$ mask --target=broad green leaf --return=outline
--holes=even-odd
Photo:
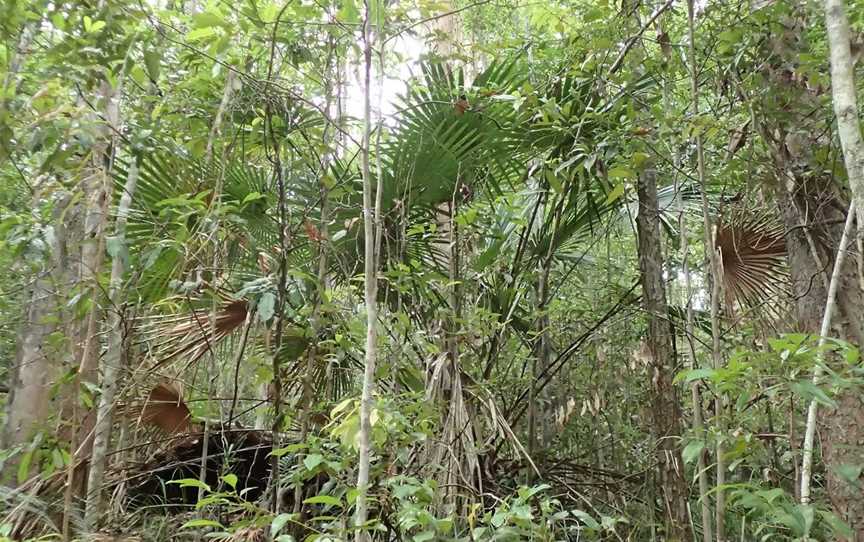
[[[623,182],[616,185],[608,194],[606,200],[606,204],[612,203],[622,197],[625,191],[625,186]]]
[[[193,15],[192,18],[196,28],[200,28],[218,26],[224,25],[225,21],[218,15],[210,11],[206,11]]]
[[[631,158],[633,167],[638,171],[642,171],[648,164],[650,159],[650,155],[642,152],[634,152]]]
[[[106,249],[108,253],[113,259],[122,258],[125,253],[125,240],[117,236],[106,236],[105,240],[106,244]]]
[[[691,463],[695,461],[698,457],[700,453],[704,450],[705,446],[705,442],[701,440],[691,440],[685,447],[682,451],[682,458],[685,463]]]
[[[837,516],[831,512],[821,510],[817,512],[829,526],[836,536],[844,538],[851,538],[854,534],[851,528]]]
[[[637,174],[633,170],[622,166],[618,166],[613,168],[608,171],[608,177],[611,179],[622,179],[635,178]]]
[[[222,480],[233,489],[236,489],[238,479],[237,475],[233,474],[234,473],[230,473],[223,476]]]
[[[342,412],[354,403],[354,397],[350,397],[345,399],[335,406],[331,411],[330,415],[331,419],[335,419]]]
[[[282,529],[285,525],[295,517],[295,514],[281,513],[275,517],[271,523],[270,534],[271,537],[275,537]]]
[[[571,513],[585,524],[589,528],[593,530],[599,530],[602,526],[589,514],[581,510],[576,509],[571,511]]]
[[[317,454],[310,454],[303,458],[303,463],[307,470],[312,471],[321,464],[324,460],[323,455],[315,453]]]
[[[198,41],[206,39],[212,37],[216,35],[216,30],[212,27],[204,27],[195,29],[186,34],[186,41]]]
[[[790,385],[791,390],[796,394],[807,400],[812,400],[819,404],[830,408],[834,408],[837,406],[836,402],[832,399],[819,387],[809,380],[800,380]]]
[[[549,185],[555,192],[560,193],[564,190],[561,182],[555,173],[555,172],[550,169],[545,169],[545,178]]]
[[[274,316],[276,299],[275,295],[271,292],[266,292],[260,298],[257,305],[257,311],[259,320],[266,323]]]
[[[833,468],[836,474],[851,484],[857,484],[861,476],[864,466],[860,465],[846,464],[842,464]]]
[[[716,371],[713,369],[701,368],[703,369],[695,369],[683,371],[676,375],[673,381],[675,383],[683,382],[688,383],[700,379],[704,379],[711,380],[716,375]]]
[[[160,73],[161,61],[160,54],[154,50],[148,49],[144,54],[145,63],[150,79],[154,82],[158,82]]]

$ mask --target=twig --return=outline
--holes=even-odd
[[[611,67],[608,73],[612,74],[616,73],[621,67],[626,56],[635,44],[655,20],[664,12],[671,7],[675,0],[667,0],[667,2],[658,8],[643,25],[637,33],[628,40]]]

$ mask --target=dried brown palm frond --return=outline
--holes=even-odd
[[[719,222],[715,236],[715,246],[720,254],[722,279],[727,307],[731,312],[736,301],[739,305],[751,307],[761,305],[771,298],[782,294],[788,281],[788,271],[786,265],[786,248],[783,225],[769,214],[742,210],[737,210],[726,216]]]
[[[195,309],[190,312],[169,316],[152,317],[141,329],[141,335],[144,341],[150,344],[151,357],[155,359],[152,370],[160,368],[183,357],[187,367],[198,360],[232,333],[243,325],[248,315],[249,306],[246,300],[224,299],[217,309],[211,326],[212,309]]]
[[[160,383],[153,388],[143,402],[126,406],[122,412],[125,417],[136,420],[143,424],[156,427],[169,435],[174,435],[191,432],[192,428],[191,413],[183,398],[181,392],[171,383]]]

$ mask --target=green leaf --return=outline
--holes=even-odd
[[[244,205],[250,202],[265,199],[264,195],[258,192],[251,192],[245,196],[240,205]]]
[[[295,514],[281,513],[275,517],[271,523],[270,534],[271,537],[275,537],[281,530],[286,524],[294,518]]]
[[[236,489],[236,484],[237,486],[238,479],[237,475],[233,474],[234,473],[230,473],[223,476],[222,480],[233,489]]]
[[[846,464],[841,464],[833,468],[836,474],[850,484],[858,484],[862,473],[862,465]]]
[[[258,317],[261,322],[267,322],[274,316],[276,299],[275,295],[271,292],[265,292],[258,301],[257,307]]]
[[[591,515],[579,509],[576,509],[571,511],[572,514],[579,519],[590,529],[595,530],[599,530],[601,526]]]
[[[331,419],[335,419],[340,413],[348,408],[348,407],[353,405],[354,401],[354,397],[350,397],[345,399],[338,404],[331,410],[330,417]]]
[[[144,54],[144,58],[146,67],[150,78],[154,83],[158,81],[160,73],[160,54],[150,48]]]
[[[616,185],[608,194],[605,203],[608,204],[613,202],[619,199],[624,194],[625,190],[625,186],[623,182]]]
[[[810,505],[798,505],[801,514],[804,520],[804,535],[808,536],[812,528],[814,519],[815,513],[814,507]]]
[[[321,464],[325,460],[321,454],[309,454],[304,458],[303,463],[307,470],[312,471]]]
[[[225,24],[225,21],[218,15],[210,11],[204,11],[206,12],[199,13],[192,16],[194,23],[197,28],[211,27],[216,26],[221,26]]]
[[[206,39],[211,37],[216,34],[216,30],[212,27],[204,27],[195,29],[186,34],[186,41],[198,41]]]
[[[682,458],[685,463],[692,463],[699,455],[703,451],[705,447],[705,442],[700,440],[693,440],[688,443],[682,451]]]
[[[94,21],[88,16],[84,16],[83,20],[85,31],[88,33],[97,33],[106,26],[105,21]]]
[[[380,1],[382,0],[371,0],[368,2],[369,8],[369,12],[367,15],[373,22],[378,28],[382,28],[385,16],[384,14],[385,10],[385,4]]]
[[[117,236],[107,236],[105,240],[106,242],[106,249],[108,253],[113,259],[122,258],[125,252],[125,243],[124,239]]]
[[[620,179],[635,178],[636,174],[634,170],[624,167],[619,166],[613,168],[608,171],[608,177],[611,179]]]
[[[560,193],[564,190],[561,182],[558,178],[554,171],[550,169],[545,169],[545,176],[546,180],[549,185],[555,192]]]
[[[269,455],[272,456],[281,457],[286,454],[290,453],[294,453],[300,450],[305,449],[307,445],[304,443],[296,443],[272,451]]]
[[[212,527],[220,529],[224,529],[224,526],[220,523],[216,521],[207,519],[196,519],[187,522],[182,525],[181,528],[191,528]]]
[[[850,539],[854,534],[851,528],[837,516],[831,512],[819,510],[818,513],[831,529],[838,538],[843,538]]]
[[[30,467],[34,454],[35,450],[31,449],[24,453],[18,466],[17,477],[17,481],[19,485],[23,484],[27,479],[29,475]]]
[[[702,379],[711,380],[716,375],[716,371],[713,369],[702,368],[704,369],[696,369],[679,372],[672,382],[676,383],[682,382],[689,383],[695,380]]]
[[[355,0],[343,0],[342,6],[337,15],[338,19],[345,23],[354,24],[358,23],[360,19],[360,15],[356,5]]]
[[[809,380],[799,380],[799,381],[792,383],[790,387],[793,392],[805,399],[816,401],[816,403],[831,408],[835,408],[838,404],[832,399],[820,388],[811,381]]]
[[[171,484],[176,484],[182,487],[195,487],[210,492],[211,490],[210,486],[203,482],[197,479],[189,478],[178,480],[172,480],[166,483]]]
[[[304,504],[322,504],[330,506],[342,507],[341,501],[337,498],[330,495],[318,495],[303,500]]]

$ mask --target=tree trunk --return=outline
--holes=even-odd
[[[114,250],[109,288],[108,346],[103,365],[101,384],[101,394],[97,412],[94,430],[94,439],[87,487],[88,491],[85,518],[85,530],[89,532],[101,516],[101,491],[107,459],[113,420],[112,413],[121,369],[126,336],[125,304],[123,300],[123,279],[125,272],[125,234],[127,220],[138,177],[138,168],[133,158],[119,203],[115,225],[115,240],[118,245]]]
[[[369,534],[364,528],[368,516],[367,497],[371,454],[370,445],[372,396],[375,385],[375,371],[377,359],[377,257],[375,249],[376,239],[375,225],[379,217],[378,201],[373,205],[373,181],[371,177],[370,158],[371,112],[370,100],[371,96],[371,77],[373,42],[372,25],[372,12],[370,0],[366,0],[365,17],[363,28],[364,60],[364,113],[363,136],[361,152],[362,158],[364,235],[364,269],[366,324],[366,343],[363,382],[360,408],[359,451],[355,521],[357,530],[356,541],[361,542],[370,540]],[[376,27],[376,33],[381,31]]]
[[[864,144],[859,123],[854,76],[854,63],[851,53],[851,35],[843,0],[824,0],[825,17],[830,51],[832,98],[849,184],[857,209],[857,225],[860,239],[864,225]],[[862,476],[860,469],[857,480],[849,481],[841,473],[843,466],[861,466],[864,462],[864,399],[859,391],[846,390],[838,399],[838,407],[828,414],[825,421],[828,437],[823,452],[827,466],[827,490],[836,512],[854,531],[853,540],[864,541],[864,499],[861,495]],[[856,283],[854,266],[849,265],[842,272],[846,274],[848,285],[839,299],[841,311],[846,313],[848,323],[857,322],[848,332],[847,338],[862,347],[862,336],[859,321],[864,307],[860,289]]]
[[[824,0],[825,16],[830,52],[832,99],[837,122],[838,133],[841,144],[852,196],[856,203],[859,234],[864,230],[864,144],[859,123],[854,74],[854,62],[851,52],[851,34],[843,0]]]
[[[637,219],[639,265],[643,295],[643,305],[648,317],[647,349],[651,359],[651,380],[650,384],[652,433],[657,447],[658,475],[665,516],[666,536],[668,540],[691,540],[688,506],[688,488],[683,472],[683,465],[678,444],[681,433],[681,410],[672,380],[675,362],[663,275],[663,263],[655,171],[649,168],[639,177],[638,188],[639,209]]]
[[[65,229],[62,224],[62,217],[68,202],[68,197],[56,202],[54,208],[54,238],[52,243],[46,243],[50,247],[49,259],[34,282],[29,301],[17,338],[14,364],[10,367],[9,386],[6,408],[6,421],[0,439],[0,448],[8,449],[27,444],[40,429],[44,429],[51,416],[59,410],[57,403],[59,398],[52,394],[52,386],[62,374],[63,368],[59,362],[60,352],[55,352],[49,339],[61,327],[57,308],[63,304],[56,294],[63,279],[63,272],[67,266]],[[8,461],[1,482],[16,486],[17,461]]]

